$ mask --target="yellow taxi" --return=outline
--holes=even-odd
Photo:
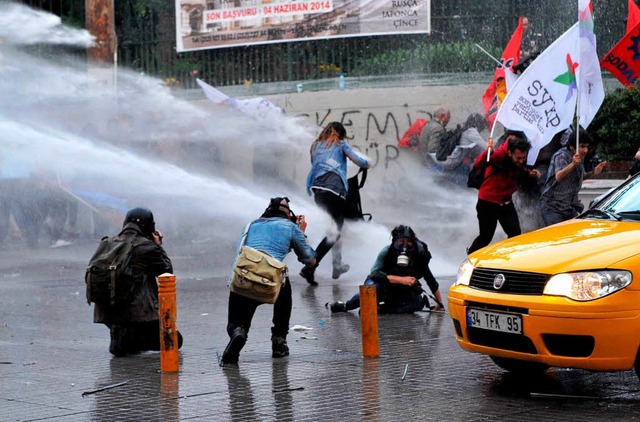
[[[456,280],[449,291],[448,302],[458,344],[465,350],[489,355],[497,365],[509,371],[518,372],[542,371],[549,367],[579,368],[591,370],[634,370],[640,375],[640,177],[634,177],[603,197],[598,203],[574,219],[492,244],[471,254],[460,266]]]

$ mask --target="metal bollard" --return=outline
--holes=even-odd
[[[159,299],[160,341],[160,363],[162,372],[177,372],[179,369],[178,354],[178,338],[176,324],[177,311],[176,300],[176,277],[172,274],[166,273],[158,276],[159,289],[158,287]]]
[[[360,295],[360,315],[362,330],[362,348],[364,357],[379,357],[378,313],[377,304],[376,286],[371,286],[363,285],[359,287]]]

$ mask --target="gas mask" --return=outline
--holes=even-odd
[[[400,251],[398,255],[396,264],[400,267],[406,267],[409,265],[410,261],[410,257],[407,255],[406,248],[405,248]]]
[[[406,267],[410,265],[411,259],[409,253],[413,251],[415,246],[413,239],[402,237],[394,240],[393,245],[398,252],[396,264],[400,267]]]

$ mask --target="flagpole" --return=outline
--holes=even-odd
[[[502,66],[502,62],[501,62],[490,54],[490,53],[479,45],[480,44],[475,43],[476,48],[477,47],[489,57],[493,60],[500,66]]]

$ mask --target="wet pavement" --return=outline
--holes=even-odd
[[[291,325],[303,328],[289,334],[290,357],[272,360],[270,346],[271,306],[260,306],[238,367],[219,368],[216,356],[226,346],[226,310],[228,292],[223,275],[207,276],[206,255],[175,254],[174,263],[178,280],[178,327],[185,337],[178,374],[162,374],[159,370],[159,353],[150,352],[124,358],[112,358],[108,351],[109,337],[106,327],[92,323],[92,310],[84,299],[83,270],[96,243],[79,243],[68,248],[32,250],[3,248],[0,254],[0,421],[80,421],[95,420],[176,421],[180,420],[295,421],[339,420],[344,421],[396,421],[429,420],[452,421],[629,420],[640,420],[640,384],[634,372],[601,373],[553,369],[536,379],[519,379],[495,366],[488,357],[462,351],[455,342],[452,324],[447,314],[422,312],[412,315],[391,315],[379,316],[380,358],[362,358],[359,319],[357,312],[332,316],[324,306],[327,301],[346,299],[356,292],[361,280],[319,278],[319,287],[309,287],[297,275],[292,276],[294,305]],[[438,278],[445,296],[453,275]],[[109,386],[115,387],[89,394],[83,393]]]

